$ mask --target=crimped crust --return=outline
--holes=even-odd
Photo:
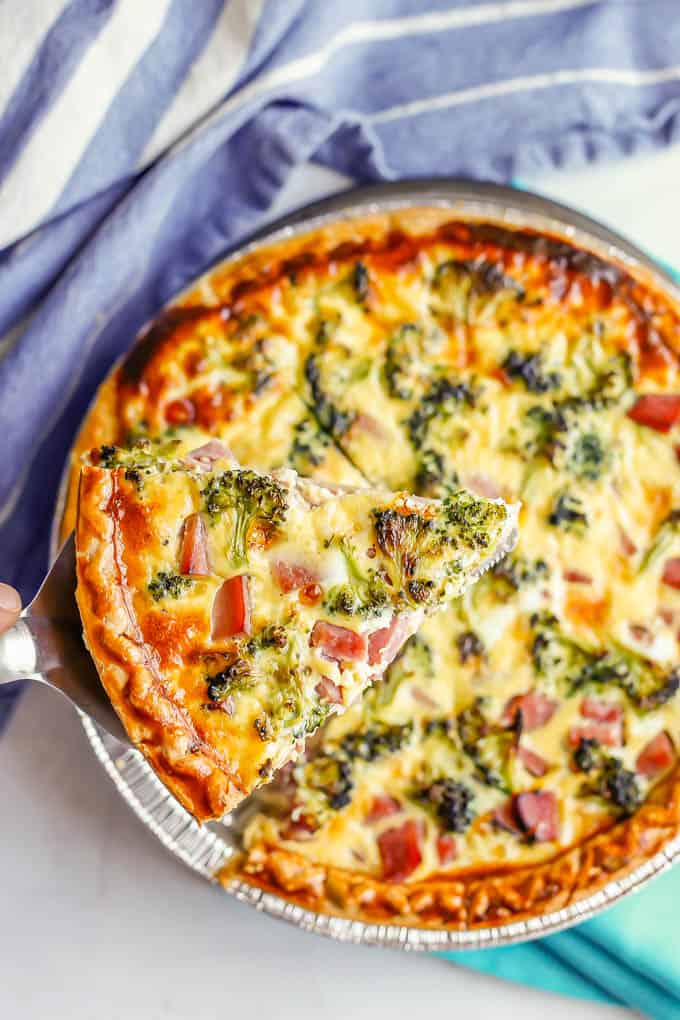
[[[677,771],[634,816],[614,824],[544,863],[510,868],[505,871],[433,876],[422,881],[389,883],[366,875],[319,864],[284,847],[262,843],[251,848],[248,853],[226,867],[219,878],[226,887],[236,876],[311,910],[373,922],[428,928],[472,929],[521,920],[558,910],[592,895],[609,882],[620,879],[661,850],[680,830],[680,776]]]
[[[114,707],[136,747],[140,749],[160,778],[184,806],[199,820],[220,816],[234,807],[244,797],[236,778],[199,737],[188,715],[167,693],[160,676],[154,651],[145,643],[135,616],[130,592],[127,588],[116,518],[109,510],[115,498],[115,474],[101,471],[84,476],[79,495],[76,531],[78,588],[77,600],[89,649],[95,661],[103,684]]]

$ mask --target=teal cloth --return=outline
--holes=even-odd
[[[680,1020],[680,868],[676,868],[656,879],[641,892],[630,896],[617,905],[573,929],[537,941],[499,949],[445,953],[440,954],[454,962],[492,975],[565,995],[631,1006],[654,1020]]]
[[[655,1020],[680,1020],[680,866],[652,881],[650,886],[624,900],[616,906],[570,930],[535,941],[505,948],[440,954],[454,962],[497,977],[537,987],[559,994],[630,1006]],[[662,267],[680,282],[680,273],[667,264]]]

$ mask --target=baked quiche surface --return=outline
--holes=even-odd
[[[487,566],[499,560],[515,543],[517,509],[458,489],[441,501],[363,488],[325,488],[285,468],[270,476],[237,467],[225,445],[215,438],[191,450],[179,439],[139,440],[129,449],[101,446],[81,473],[76,532],[77,597],[86,639],[107,690],[131,738],[182,803],[199,819],[219,818],[303,751],[305,740],[332,715],[344,711],[387,666],[428,615],[462,594]]]
[[[261,809],[247,829],[241,877],[316,909],[417,925],[473,927],[553,910],[635,867],[679,831],[680,794],[675,765],[680,734],[680,322],[674,302],[643,277],[556,238],[491,223],[462,222],[446,209],[411,209],[332,224],[221,266],[152,326],[102,388],[74,453],[74,478],[84,449],[142,436],[211,434],[225,440],[241,462],[264,470],[286,465],[318,479],[355,485],[359,481],[441,497],[462,485],[488,496],[522,502],[517,549],[444,613],[428,620],[364,700],[324,726],[307,755],[262,792]]]

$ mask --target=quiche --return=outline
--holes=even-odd
[[[106,445],[95,451],[81,473],[76,533],[77,597],[85,635],[105,687],[132,740],[179,800],[199,819],[220,818],[304,749],[304,740],[332,715],[342,711],[380,674],[429,614],[457,596],[489,565],[500,559],[516,541],[516,508],[459,489],[441,501],[365,488],[328,489],[285,468],[270,476],[236,466],[226,446],[214,439],[188,451],[180,439],[143,440],[126,450]]]
[[[680,694],[680,310],[671,289],[596,244],[593,251],[530,227],[463,217],[455,208],[408,208],[346,218],[256,249],[219,266],[147,329],[101,390],[74,450],[70,526],[82,454],[94,445],[204,433],[227,442],[240,462],[262,471],[287,466],[312,479],[349,485],[366,484],[443,500],[463,486],[485,496],[521,503],[518,547],[443,612],[429,618],[366,695],[319,730],[305,756],[282,770],[250,808],[242,855],[229,874],[319,912],[432,928],[492,926],[554,910],[590,893],[651,857],[680,830]]]

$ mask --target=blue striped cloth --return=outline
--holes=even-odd
[[[6,0],[0,4],[0,337],[0,576],[31,597],[46,567],[48,534],[58,479],[69,445],[98,382],[140,327],[168,298],[260,221],[295,166],[313,158],[364,181],[452,173],[505,181],[539,169],[619,156],[680,138],[680,12],[676,0],[282,0]],[[7,687],[0,703],[0,727],[9,714]],[[527,963],[515,972],[529,980],[538,971]]]

